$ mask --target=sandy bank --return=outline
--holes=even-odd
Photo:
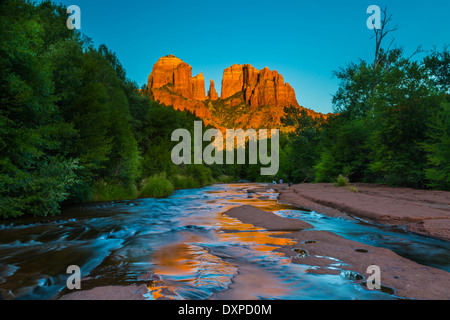
[[[396,225],[405,227],[408,231],[450,241],[450,192],[441,191],[419,190],[404,188],[395,188],[382,185],[366,184],[354,184],[359,192],[353,192],[344,187],[335,187],[331,184],[319,183],[317,184],[299,184],[281,190],[278,198],[280,202],[293,205],[329,215],[337,215],[344,212],[373,222],[388,225]]]
[[[336,274],[341,272],[335,266],[344,271],[354,271],[365,278],[357,281],[364,282],[370,274],[366,273],[368,266],[373,265],[379,266],[381,270],[381,284],[385,289],[394,288],[396,296],[414,299],[450,299],[450,273],[439,269],[421,265],[415,262],[400,256],[388,249],[362,244],[358,242],[349,240],[330,232],[324,231],[305,230],[284,234],[279,236],[297,241],[296,245],[281,246],[277,251],[284,253],[294,263],[311,266],[307,272]],[[224,212],[224,214],[235,217],[245,223],[250,223],[258,227],[275,225],[277,230],[282,230],[279,216],[250,206],[240,206]],[[293,225],[296,220],[287,218],[281,218],[287,221],[282,222],[283,226],[289,226],[289,219]]]

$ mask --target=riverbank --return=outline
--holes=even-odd
[[[87,219],[91,213],[87,210],[83,210],[83,208],[90,208],[97,205],[134,201],[145,198],[165,198],[171,195],[174,191],[179,190],[197,189],[215,184],[220,184],[235,183],[233,177],[223,175],[216,179],[211,180],[203,184],[190,177],[179,175],[167,179],[163,176],[157,175],[152,177],[151,181],[145,180],[143,184],[147,184],[150,188],[146,192],[138,191],[136,186],[132,186],[135,190],[132,192],[124,192],[120,186],[103,182],[97,184],[93,192],[94,196],[87,200],[80,202],[67,201],[61,205],[59,214],[46,216],[34,215],[25,215],[14,217],[0,218],[0,227],[37,224],[42,224],[72,219],[81,215],[79,214],[85,214]]]
[[[298,243],[291,245],[283,245],[275,250],[284,254],[294,263],[308,266],[307,272],[317,274],[340,274],[365,286],[366,280],[371,273],[367,274],[367,268],[372,265],[380,266],[381,275],[381,291],[390,293],[402,298],[419,299],[446,300],[450,299],[450,273],[439,269],[422,265],[400,256],[388,249],[372,246],[349,240],[330,232],[310,230],[313,226],[303,221],[280,217],[271,213],[246,205],[230,209],[222,214],[233,217],[244,223],[250,223],[257,227],[275,226],[274,230],[281,231],[284,227],[287,232],[277,236],[292,239]],[[293,228],[298,231],[292,232]]]
[[[288,188],[282,188],[278,197],[280,202],[332,216],[340,216],[344,213],[375,223],[402,227],[411,232],[448,241],[450,241],[450,192],[442,191],[420,190],[405,188],[394,188],[383,185],[369,184],[352,184],[357,192],[352,191],[345,187],[336,187],[332,184],[322,183],[315,184],[302,184],[294,185]]]

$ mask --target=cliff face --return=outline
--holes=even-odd
[[[221,98],[225,99],[243,90],[244,82],[249,84],[249,77],[251,74],[252,82],[256,82],[255,75],[257,78],[257,72],[258,72],[255,68],[250,65],[246,64],[247,65],[233,65],[225,69],[223,73],[222,86],[222,93]],[[246,76],[246,81],[244,81],[244,71]]]
[[[218,94],[215,89],[215,85],[214,80],[211,79],[210,82],[210,88],[208,92],[208,97],[206,97],[210,100],[217,100],[219,98]]]
[[[191,79],[192,97],[193,99],[200,100],[205,100],[205,90],[204,77],[202,72]]]
[[[172,55],[168,55],[170,56],[165,56],[160,58],[155,64],[151,73],[148,79],[148,88],[154,89],[155,88],[159,88],[167,84],[174,84],[174,76],[179,65],[184,62],[180,59],[179,59]]]
[[[224,70],[222,84],[222,99],[232,96],[238,92],[242,91],[244,95],[244,99],[247,104],[254,107],[269,106],[278,107],[283,106],[293,106],[300,107],[295,97],[295,93],[292,87],[287,83],[285,84],[282,76],[276,71],[271,71],[266,67],[260,71],[248,64],[243,65],[234,65]]]
[[[204,78],[202,73],[192,78],[192,67],[178,58],[172,55],[168,55],[161,58],[156,62],[148,79],[148,88],[151,90],[160,88],[166,85],[172,85],[174,94],[176,93],[188,99],[203,100],[205,99],[205,91]]]
[[[155,100],[179,110],[187,110],[196,114],[207,124],[211,124],[219,128],[229,127],[250,128],[275,128],[281,126],[281,119],[284,114],[284,107],[292,106],[305,111],[311,116],[326,116],[300,106],[297,101],[294,90],[277,71],[271,71],[267,67],[258,70],[249,64],[233,65],[225,69],[223,73],[222,85],[220,98],[215,89],[214,81],[210,79],[210,87],[206,96],[203,72],[192,78],[192,67],[173,55],[169,55],[161,58],[156,62],[151,73],[148,78],[148,87],[149,93]]]

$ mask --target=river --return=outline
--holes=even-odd
[[[144,284],[148,287],[147,299],[165,298],[176,299],[397,299],[394,295],[374,290],[367,290],[344,275],[312,274],[304,271],[309,267],[291,263],[290,259],[275,250],[278,246],[292,243],[279,232],[269,232],[221,214],[229,208],[244,204],[250,204],[281,216],[302,219],[313,225],[315,230],[328,230],[349,239],[372,245],[386,247],[405,257],[420,263],[450,271],[450,257],[446,242],[408,233],[399,228],[376,226],[363,221],[329,217],[277,203],[277,192],[268,192],[269,198],[262,200],[247,193],[247,189],[257,187],[257,184],[219,184],[202,188],[175,191],[171,196],[161,199],[144,199],[92,204],[66,208],[60,218],[38,223],[0,225],[0,297],[6,299],[57,299],[63,294],[71,292],[66,289],[67,267],[74,264],[80,267],[83,280],[81,284],[83,290],[100,286]]]

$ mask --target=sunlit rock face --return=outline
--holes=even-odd
[[[211,79],[210,82],[210,88],[208,92],[208,99],[212,100],[216,100],[220,97],[219,96],[215,88],[215,85],[214,80]]]
[[[193,77],[191,66],[173,55],[167,55],[159,59],[154,65],[148,79],[148,93],[154,100],[178,110],[188,111],[193,113],[202,119],[206,125],[210,124],[222,130],[226,128],[282,128],[281,118],[285,115],[284,107],[292,107],[305,111],[309,115],[315,117],[328,117],[310,109],[306,109],[298,104],[294,90],[276,70],[271,71],[268,67],[259,70],[248,64],[234,64],[224,70],[221,88],[221,97],[216,90],[214,81],[210,80],[209,90],[206,95],[203,72]]]
[[[148,88],[154,89],[155,88],[159,88],[167,84],[174,84],[174,76],[176,72],[177,68],[183,61],[179,59],[172,55],[162,57],[154,64],[153,69],[148,79]]]
[[[188,99],[203,100],[206,98],[205,91],[204,78],[202,73],[201,73],[192,78],[192,67],[178,58],[172,55],[168,55],[160,58],[155,64],[151,73],[148,79],[148,89],[158,89],[166,85],[171,85],[173,92],[178,94]]]
[[[280,106],[294,106],[298,107],[299,105],[295,97],[295,93],[292,87],[287,83],[285,84],[282,76],[276,71],[271,71],[266,67],[259,71],[248,63],[243,65],[234,65],[224,70],[222,84],[222,100],[229,97],[239,92],[243,92],[244,99],[247,104],[254,107],[269,106],[277,107]]]

